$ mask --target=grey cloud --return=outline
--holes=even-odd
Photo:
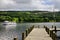
[[[17,2],[15,3],[21,3],[19,4],[23,3],[21,4],[26,4],[31,2],[31,0],[13,0]]]
[[[4,4],[2,3],[4,2],[0,3],[1,5],[0,6],[0,10],[20,10],[18,9],[23,10],[30,10],[37,9],[35,7],[31,6],[30,2],[32,1],[28,0],[30,1],[26,0],[25,1],[23,0],[11,0],[15,2],[15,4],[11,5],[13,4],[7,4],[9,5]],[[0,0],[0,2],[1,2],[1,1]]]
[[[60,0],[56,0],[54,1],[55,3],[55,7],[53,8],[60,10]]]
[[[41,4],[41,2],[42,0],[9,0],[7,1],[12,1],[13,3],[4,4],[2,0],[0,0],[0,10],[41,10],[39,9],[44,10],[51,10],[53,9],[49,9],[53,7],[49,7],[50,6],[52,5],[48,5],[48,6],[47,8],[47,5],[41,6],[44,4]],[[56,8],[60,8],[60,7],[56,1],[54,1],[55,3],[56,6],[57,4]],[[34,4],[35,1],[36,2],[36,3]],[[36,1],[40,1],[38,2],[37,2]],[[34,1],[33,3],[32,1],[33,1]]]

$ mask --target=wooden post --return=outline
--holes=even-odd
[[[29,29],[29,34],[31,30],[31,26]]]
[[[51,31],[51,37],[53,40],[53,31]]]
[[[52,30],[50,30],[50,36],[52,39]]]
[[[46,30],[48,33],[48,28],[46,26]]]
[[[53,29],[53,24],[52,27]]]
[[[51,29],[50,31],[50,38],[51,36]]]
[[[49,31],[49,36],[50,34],[50,29]]]
[[[31,27],[29,30],[29,34],[31,31]]]
[[[14,40],[19,40],[16,38],[14,38]]]
[[[49,27],[48,29],[48,35],[49,33]]]
[[[22,33],[22,40],[24,40],[24,33]]]
[[[53,34],[53,40],[58,40],[56,38],[56,34],[54,32]]]
[[[56,27],[55,25],[55,34],[57,32]]]
[[[26,38],[28,34],[28,30],[26,30]]]
[[[30,33],[30,29],[28,27],[28,35]]]
[[[34,24],[33,27],[34,29]]]
[[[46,33],[47,31],[47,27],[45,27]]]
[[[44,24],[44,28],[47,28],[45,26]]]
[[[32,30],[34,26],[32,26],[31,28],[31,32]]]

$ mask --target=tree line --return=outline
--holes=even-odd
[[[6,20],[8,21],[19,22],[60,22],[60,13],[59,15],[60,12],[54,12],[42,11],[0,11],[0,22],[2,22]]]

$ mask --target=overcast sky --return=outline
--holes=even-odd
[[[42,10],[49,11],[53,11],[54,8],[56,10],[54,11],[59,11],[60,9],[60,0],[0,0],[0,11],[1,11],[5,10],[3,11],[10,10],[15,10],[13,11],[17,10],[15,11],[19,10],[21,11],[32,10]]]

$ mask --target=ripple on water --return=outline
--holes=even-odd
[[[14,40],[12,39],[17,37],[17,32],[15,31],[2,31],[4,32],[0,32],[0,40]]]

